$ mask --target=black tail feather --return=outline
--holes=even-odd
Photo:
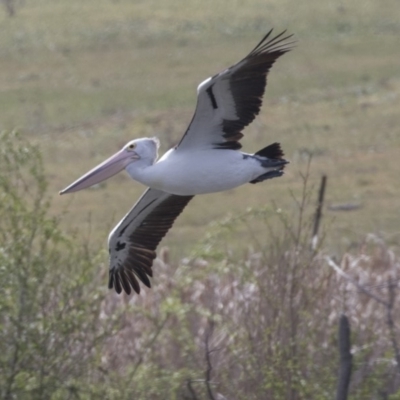
[[[261,182],[265,180],[274,178],[282,176],[284,172],[282,167],[280,170],[276,170],[270,171],[262,175],[251,181],[250,182],[250,183],[255,184]]]
[[[260,150],[253,155],[264,158],[262,159],[258,159],[263,167],[268,171],[249,182],[254,184],[261,182],[265,180],[274,178],[279,177],[283,175],[285,166],[288,162],[283,158],[284,154],[279,143],[276,142]]]
[[[282,159],[284,155],[284,154],[279,143],[275,143],[271,144],[255,153],[255,155],[268,158],[271,159]]]

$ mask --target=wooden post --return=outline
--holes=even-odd
[[[346,315],[342,314],[340,318],[339,325],[339,345],[340,363],[339,370],[337,387],[336,400],[347,400],[352,368],[352,360],[350,334],[350,326],[349,321]]]
[[[324,201],[324,197],[325,193],[327,177],[326,175],[322,175],[321,182],[319,192],[318,200],[315,214],[312,238],[312,245],[311,243],[312,250],[316,250],[318,243],[318,234],[320,223],[322,216],[322,209]]]

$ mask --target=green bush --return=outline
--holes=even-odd
[[[382,394],[398,396],[398,366],[394,363],[392,340],[382,305],[362,293],[327,266],[325,248],[315,250],[310,247],[313,207],[308,206],[310,194],[305,176],[303,197],[296,205],[293,215],[271,208],[252,210],[215,224],[185,260],[178,264],[170,264],[167,249],[161,249],[154,265],[155,276],[152,290],[143,290],[140,296],[117,295],[107,291],[104,278],[106,253],[90,249],[82,240],[62,232],[57,219],[49,216],[45,176],[39,151],[15,133],[2,133],[0,139],[0,398],[5,399],[189,399],[222,398],[287,400],[332,398],[335,392],[339,357],[337,347],[337,324],[341,313],[346,312],[352,327],[353,355],[353,375],[350,400],[374,399]],[[382,297],[389,295],[386,283],[395,276],[400,259],[380,238],[371,235],[360,244],[359,252],[344,254],[337,263],[355,280],[370,283],[369,288]],[[243,234],[251,244],[245,252],[232,246],[232,238]],[[400,300],[393,298],[392,317],[397,321]]]
[[[90,398],[98,379],[93,365],[100,356],[99,345],[102,339],[110,330],[100,318],[101,305],[104,297],[104,291],[96,276],[98,272],[96,255],[90,254],[72,238],[60,231],[57,219],[48,216],[49,202],[46,198],[46,182],[39,150],[25,142],[18,134],[3,132],[0,137],[0,277],[1,284],[0,307],[0,397],[4,399],[45,399]]]

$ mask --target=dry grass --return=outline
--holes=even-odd
[[[168,249],[164,247],[154,265],[155,276],[152,290],[144,290],[140,296],[119,296],[106,290],[107,269],[104,252],[95,252],[93,245],[86,239],[70,237],[61,230],[57,221],[49,216],[49,204],[46,200],[46,182],[39,151],[12,134],[3,133],[1,137],[2,143],[0,163],[0,274],[3,290],[0,303],[0,395],[6,399],[61,399],[77,397],[83,399],[194,399],[204,398],[293,400],[332,398],[336,386],[338,362],[337,323],[342,312],[348,316],[352,330],[353,373],[350,390],[352,400],[368,400],[390,395],[395,400],[399,393],[400,357],[397,322],[400,310],[398,246],[391,245],[378,235],[369,235],[352,251],[334,256],[327,245],[332,229],[322,231],[317,250],[310,249],[314,210],[308,172],[303,175],[302,197],[292,197],[295,208],[292,212],[267,208],[247,211],[215,223],[200,243],[179,263],[174,262]],[[242,238],[248,245],[237,246],[234,238]]]
[[[272,215],[266,211],[251,212],[224,222],[212,231],[193,256],[180,265],[170,265],[168,250],[164,248],[156,262],[155,292],[133,297],[110,297],[104,304],[105,313],[110,316],[122,307],[124,314],[119,333],[107,342],[102,367],[105,371],[114,372],[128,380],[124,390],[127,396],[139,397],[146,393],[147,398],[171,397],[186,398],[211,398],[207,393],[207,378],[215,397],[218,393],[228,399],[308,399],[331,398],[335,390],[338,369],[337,328],[340,315],[344,313],[349,318],[352,330],[353,376],[350,389],[351,399],[372,399],[380,393],[397,393],[399,381],[385,308],[372,298],[357,291],[356,287],[330,269],[326,261],[327,254],[322,248],[316,253],[310,251],[307,209],[304,209],[303,222],[298,226],[280,214]],[[398,289],[400,260],[394,251],[379,237],[371,235],[364,239],[356,251],[342,255],[338,263],[356,281],[378,296],[387,299],[389,277],[397,295]],[[243,226],[262,221],[265,231],[269,231],[274,217],[280,221],[281,229],[277,232],[270,231],[258,247],[250,249],[241,257],[231,244],[231,237]],[[394,321],[398,320],[400,307],[398,295],[393,303]],[[176,382],[165,383],[167,376],[176,378]],[[112,384],[112,373],[104,380]]]
[[[4,291],[0,303],[3,347],[0,367],[20,398],[31,398],[40,388],[59,398],[132,399],[207,398],[210,390],[232,399],[332,399],[337,375],[337,318],[344,311],[351,320],[354,357],[354,372],[351,387],[351,398],[363,400],[398,392],[399,381],[384,307],[335,274],[325,259],[330,256],[348,275],[384,299],[388,296],[387,278],[397,285],[399,265],[398,253],[400,148],[399,1],[351,0],[345,3],[284,0],[216,1],[152,1],[109,0],[65,1],[40,0],[21,2],[14,19],[0,13],[0,129],[19,128],[25,141],[41,145],[51,197],[50,215],[60,215],[66,208],[70,210],[61,227],[78,231],[77,238],[65,240],[50,218],[40,230],[31,224],[39,218],[33,210],[27,220],[30,225],[18,232],[3,227],[13,215],[2,200],[0,267]],[[121,174],[100,187],[60,199],[56,192],[132,138],[147,135],[159,135],[165,151],[185,130],[195,104],[195,87],[201,80],[243,57],[271,26],[293,32],[298,40],[298,47],[273,67],[263,108],[258,120],[246,130],[245,149],[251,152],[279,139],[291,163],[284,178],[195,199],[165,240],[172,251],[162,250],[154,268],[153,289],[131,298],[109,294],[98,309],[105,292],[96,288],[96,279],[106,282],[107,260],[105,252],[94,257],[91,252],[144,190]],[[313,197],[299,224],[297,199],[304,187],[299,172],[305,169],[311,152],[313,156],[309,186],[316,186],[322,173],[328,174],[327,204],[359,203],[362,207],[349,213],[323,210],[327,226],[324,244],[315,254],[308,249]],[[47,244],[52,227],[54,232],[46,263],[29,243],[33,231]],[[17,372],[10,374],[10,354],[15,348]],[[20,282],[29,282],[30,303],[22,294]],[[399,296],[394,300],[394,321],[399,320]],[[20,258],[22,244],[35,263]],[[30,203],[28,194],[21,195],[21,204]],[[55,309],[42,306],[51,298]],[[208,225],[227,215],[225,222]],[[206,238],[193,248],[207,230]]]
[[[297,36],[298,47],[279,61],[271,73],[265,104],[259,119],[246,131],[245,150],[255,151],[272,141],[280,140],[291,163],[284,178],[258,185],[194,200],[165,242],[175,249],[183,248],[200,237],[200,233],[209,222],[224,215],[228,208],[234,214],[249,206],[255,207],[275,202],[288,211],[293,206],[287,189],[299,193],[301,186],[298,176],[308,152],[313,152],[313,179],[317,182],[321,173],[328,174],[328,203],[360,202],[363,207],[353,213],[335,214],[335,233],[332,237],[332,246],[346,248],[366,231],[385,231],[389,238],[398,232],[399,164],[395,161],[399,150],[399,108],[400,78],[398,72],[398,1],[392,0],[382,2],[353,0],[345,4],[284,1],[206,2],[188,1],[183,8],[180,2],[169,0],[161,4],[125,1],[84,1],[55,2],[42,1],[20,3],[15,19],[0,14],[0,60],[2,72],[0,79],[0,128],[19,128],[27,139],[41,145],[54,198],[52,213],[58,215],[70,203],[72,211],[64,223],[68,228],[82,230],[81,222],[91,218],[93,240],[105,240],[107,231],[127,211],[143,190],[138,184],[131,184],[125,176],[118,176],[97,190],[58,199],[58,190],[106,157],[131,138],[147,135],[159,135],[165,149],[180,138],[190,120],[195,103],[195,87],[203,79],[236,61],[250,50],[271,25],[278,30],[287,28]]]

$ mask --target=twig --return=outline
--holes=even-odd
[[[346,279],[359,289],[362,292],[366,294],[377,301],[379,303],[387,307],[389,306],[389,304],[371,292],[362,285],[361,285],[345,272],[329,257],[325,257],[326,260],[329,266],[333,268],[337,273]]]
[[[215,400],[215,398],[212,391],[210,383],[211,379],[212,364],[210,355],[212,351],[209,350],[209,340],[212,335],[214,327],[214,321],[210,321],[210,327],[208,331],[205,336],[205,356],[207,364],[207,369],[205,375],[205,379],[208,395],[211,400]]]
[[[388,282],[388,301],[386,301],[377,296],[362,285],[357,282],[340,268],[331,258],[325,257],[328,264],[330,266],[340,275],[346,279],[354,285],[361,291],[369,296],[385,307],[387,312],[387,323],[392,344],[395,356],[397,367],[400,373],[400,349],[396,338],[395,331],[395,326],[392,313],[393,308],[395,300],[395,293],[394,289],[396,285],[392,281],[389,277]]]
[[[388,280],[388,295],[387,318],[387,323],[392,344],[394,350],[397,367],[400,373],[400,352],[398,344],[395,333],[395,327],[392,312],[396,294],[394,290],[395,285],[392,282],[390,278]]]
[[[164,327],[170,316],[170,314],[167,314],[164,320],[159,326],[153,335],[149,340],[142,348],[144,349],[140,355],[138,360],[131,373],[128,382],[130,383],[133,379],[136,373],[143,362],[144,361],[144,357],[146,352],[153,348],[154,343],[155,343]]]
[[[198,398],[195,391],[194,390],[192,386],[192,381],[193,380],[189,379],[187,381],[187,386],[188,390],[190,393],[192,397],[190,398],[193,400],[198,400]]]
[[[336,400],[347,400],[352,368],[352,360],[350,334],[350,326],[349,321],[346,315],[342,314],[340,318],[339,327],[339,344],[340,362],[338,382],[337,387]]]
[[[296,238],[296,254],[299,247],[301,234],[303,226],[303,221],[305,209],[305,206],[307,202],[307,194],[308,182],[310,175],[310,170],[312,158],[312,154],[310,154],[308,160],[306,171],[305,175],[301,172],[300,171],[300,175],[303,181],[303,186],[302,190],[301,201],[298,206],[299,206],[299,214],[297,231]]]

